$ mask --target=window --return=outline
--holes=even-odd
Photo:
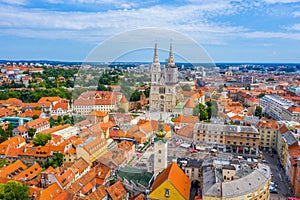
[[[163,152],[160,150],[158,150],[158,153],[161,154]]]
[[[170,197],[170,192],[168,188],[165,188],[165,197]]]
[[[161,163],[161,159],[158,159],[158,162]]]

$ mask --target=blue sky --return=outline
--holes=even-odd
[[[71,61],[83,61],[92,49],[105,40],[115,35],[123,32],[140,28],[152,27],[165,28],[177,31],[194,39],[198,44],[203,46],[215,62],[300,62],[300,0],[237,0],[233,1],[227,0],[176,0],[172,1],[162,0],[147,0],[141,1],[131,0],[8,0],[0,0],[0,59],[54,60]],[[135,58],[133,54],[132,61],[148,61],[147,59]],[[153,57],[148,55],[144,58]]]

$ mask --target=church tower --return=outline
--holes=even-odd
[[[155,85],[159,84],[159,81],[161,77],[161,68],[159,60],[158,55],[157,43],[155,43],[155,45],[153,61],[151,68],[151,83],[153,84],[157,84]]]
[[[172,112],[176,105],[176,85],[178,81],[178,69],[175,64],[173,51],[172,44],[170,44],[170,50],[169,55],[168,62],[163,70],[161,70],[160,61],[159,63],[158,55],[157,42],[155,45],[153,62],[151,66],[151,79],[150,100],[149,104],[150,106],[150,111],[155,112]]]
[[[155,177],[162,171],[167,167],[167,142],[165,137],[166,133],[164,131],[164,122],[162,119],[162,115],[160,112],[160,118],[158,127],[158,131],[154,140],[154,175]]]
[[[175,106],[176,106],[176,85],[178,81],[178,69],[174,61],[174,56],[173,51],[172,44],[171,42],[170,47],[168,62],[165,68],[165,88],[166,93],[165,95],[167,100],[166,103],[166,108],[165,110],[169,112],[173,111]]]

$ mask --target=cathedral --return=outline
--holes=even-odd
[[[172,44],[170,44],[170,50],[169,55],[168,62],[164,68],[161,67],[158,56],[157,42],[155,45],[153,62],[151,66],[151,78],[150,101],[150,111],[153,112],[159,111],[160,112],[173,112],[175,107],[177,103],[176,92],[176,85],[178,81],[178,69],[174,61],[174,57],[172,48]]]

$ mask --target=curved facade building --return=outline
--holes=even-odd
[[[268,200],[270,197],[269,188],[269,184],[271,180],[271,171],[269,166],[261,164],[257,164],[257,166],[248,168],[235,166],[222,166],[222,168],[214,168],[207,171],[203,173],[203,191],[202,189],[203,200],[239,200]]]

